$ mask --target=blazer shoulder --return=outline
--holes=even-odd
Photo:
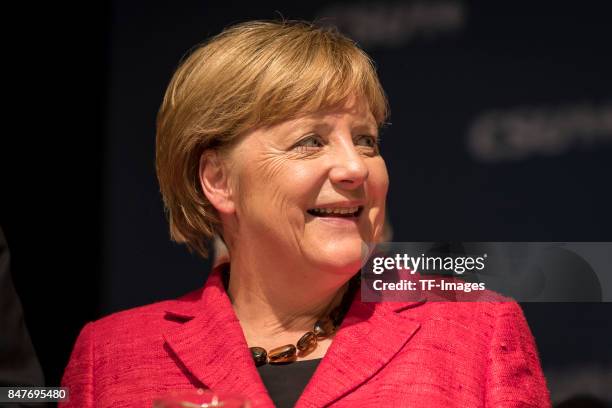
[[[401,312],[407,317],[415,319],[422,322],[433,321],[441,321],[452,322],[469,327],[482,329],[488,332],[492,331],[498,323],[499,319],[525,321],[520,305],[513,299],[491,291],[487,291],[480,298],[460,301],[452,301],[442,298],[434,298],[430,297],[420,306]]]
[[[89,324],[99,333],[103,333],[108,337],[125,332],[132,336],[137,332],[140,334],[145,334],[151,332],[158,333],[165,328],[167,324],[175,324],[176,321],[187,321],[194,317],[198,312],[200,308],[200,304],[203,288],[199,288],[176,299],[162,301],[117,312],[101,318]]]

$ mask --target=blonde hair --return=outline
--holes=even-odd
[[[261,126],[268,126],[306,114],[340,105],[353,95],[365,97],[379,126],[383,124],[388,114],[388,104],[371,60],[355,43],[335,30],[300,21],[252,21],[230,27],[193,51],[180,65],[169,84],[157,117],[156,162],[157,174],[173,240],[184,243],[203,257],[207,257],[207,244],[214,235],[220,233],[218,214],[201,189],[198,172],[201,154],[208,149],[226,150],[232,147],[245,132]]]

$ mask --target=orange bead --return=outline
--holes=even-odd
[[[295,360],[297,356],[297,350],[295,346],[291,344],[275,348],[269,351],[268,358],[270,363],[282,363],[291,362]]]
[[[307,351],[315,347],[317,343],[317,337],[315,333],[311,331],[306,333],[298,340],[297,345],[297,349],[302,352]]]

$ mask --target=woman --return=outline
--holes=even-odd
[[[216,234],[226,243],[231,263],[220,264],[212,271],[204,288],[177,300],[163,302],[112,315],[86,326],[79,337],[62,382],[71,392],[67,406],[104,407],[150,406],[153,398],[173,392],[208,388],[220,392],[245,395],[256,407],[292,406],[295,400],[300,407],[341,406],[547,406],[548,396],[531,334],[519,307],[514,303],[362,303],[351,278],[359,271],[364,245],[381,240],[389,176],[378,148],[378,131],[387,116],[387,102],[369,58],[353,42],[334,31],[299,22],[249,22],[228,29],[191,54],[174,74],[160,110],[157,127],[157,172],[173,238],[206,257],[208,243]]]

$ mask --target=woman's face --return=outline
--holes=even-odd
[[[325,269],[333,269],[339,272],[354,273],[360,266],[363,244],[377,241],[382,233],[384,218],[385,200],[388,188],[388,176],[385,163],[378,150],[378,131],[376,122],[364,99],[353,98],[342,107],[284,122],[272,127],[257,129],[244,136],[230,154],[230,185],[234,185],[233,196],[237,229],[236,245],[253,245],[264,253],[271,250],[279,257],[285,256]]]

